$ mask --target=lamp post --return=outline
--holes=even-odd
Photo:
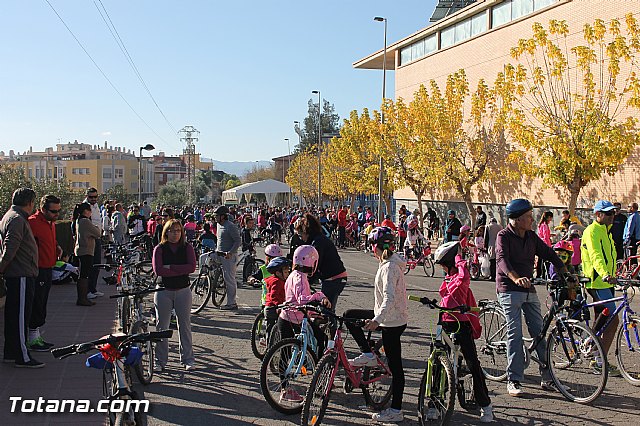
[[[142,157],[142,152],[143,150],[148,151],[154,150],[155,148],[152,144],[148,144],[143,147],[139,147],[139,156],[138,160],[139,164],[139,170],[138,191],[138,203],[141,204],[142,202],[142,161],[141,163]]]
[[[301,208],[302,206],[302,201],[303,197],[302,192],[302,188],[301,167],[301,157],[298,163],[298,167],[299,187],[299,198],[298,207]],[[297,133],[299,137],[299,147],[301,143],[301,137],[300,122],[298,121],[294,121],[294,125]],[[297,154],[300,155],[300,152]]]
[[[318,175],[318,208],[321,209],[322,204],[321,181],[321,153],[322,141],[321,118],[322,117],[321,110],[322,107],[321,102],[321,94],[319,90],[313,90],[312,94],[318,94],[318,145],[317,149]]]
[[[387,42],[387,19],[383,17],[375,17],[373,20],[384,23],[384,39],[383,62],[383,71],[382,94],[382,102],[384,103],[386,96],[386,64]],[[378,215],[379,223],[382,223],[383,217],[382,211],[383,197],[383,185],[384,171],[383,169],[384,165],[382,156],[380,156],[379,163],[379,178],[378,193],[379,197],[378,204]],[[384,110],[385,109],[381,108],[381,120],[383,125],[385,123]]]
[[[290,146],[290,142],[289,138],[287,138],[283,139],[287,142],[288,150],[288,157],[287,176],[288,174],[290,169],[290,165],[291,157],[290,159],[291,153]],[[292,202],[292,192],[291,187],[290,185],[289,198],[289,206],[291,206]],[[283,169],[284,167],[284,161],[283,163]],[[284,178],[283,176],[283,180],[284,182]]]

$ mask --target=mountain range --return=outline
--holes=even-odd
[[[215,160],[216,159],[211,160],[202,158],[202,161],[212,161],[216,170],[221,170],[229,174],[233,174],[239,177],[244,175],[254,167],[256,166],[259,167],[271,166],[273,163],[270,161],[263,160],[259,161],[249,161],[243,162],[239,161],[227,162]]]

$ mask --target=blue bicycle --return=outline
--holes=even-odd
[[[622,312],[622,320],[615,338],[615,350],[616,358],[620,372],[625,380],[635,386],[640,386],[640,316],[631,309],[630,302],[635,294],[635,287],[640,286],[640,281],[635,279],[625,279],[619,278],[618,282],[621,286],[622,296],[587,304],[585,296],[581,294],[570,306],[572,319],[583,319],[589,327],[589,308],[603,305],[613,301],[618,303],[614,312],[609,314],[608,318],[598,330],[594,330],[596,336],[602,338],[603,333],[610,325],[615,317]],[[602,366],[593,364],[594,369]]]
[[[284,414],[296,414],[302,412],[305,394],[310,383],[318,361],[318,343],[310,323],[309,312],[322,313],[321,308],[314,305],[306,305],[298,306],[284,305],[283,310],[298,310],[305,315],[300,326],[300,332],[293,338],[282,339],[269,348],[263,358],[260,374],[260,382],[262,394],[271,407]]]

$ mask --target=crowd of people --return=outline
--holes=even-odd
[[[253,250],[254,241],[266,232],[276,241],[265,248],[266,264],[247,281],[263,285],[262,303],[269,329],[276,326],[283,338],[299,332],[302,316],[301,312],[276,309],[283,304],[301,305],[315,300],[334,312],[349,278],[339,250],[348,245],[349,238],[365,239],[379,265],[371,296],[372,310],[347,309],[344,316],[366,320],[364,330],[381,329],[384,347],[392,375],[392,407],[373,415],[374,421],[401,422],[404,385],[401,338],[409,320],[404,273],[406,258],[419,256],[418,248],[432,240],[438,244],[433,257],[445,274],[439,292],[443,308],[476,304],[470,285],[469,258],[474,251],[481,251],[489,266],[488,278],[495,281],[497,297],[507,317],[507,393],[512,396],[520,396],[524,374],[522,315],[532,336],[542,329],[542,311],[532,279],[536,275],[571,280],[577,273],[591,280],[585,287],[595,301],[609,301],[596,309],[596,316],[606,307],[612,313],[617,260],[635,254],[640,237],[640,216],[637,203],[629,204],[628,217],[621,212],[621,205],[599,200],[593,208],[594,221],[585,227],[578,218],[563,210],[559,226],[553,226],[553,212],[542,212],[535,231],[533,205],[526,199],[514,199],[505,206],[508,222],[504,228],[478,205],[473,228],[461,222],[454,210],[449,210],[442,227],[434,210],[429,208],[421,219],[418,210],[410,213],[401,205],[395,223],[388,215],[379,224],[371,207],[358,207],[350,214],[348,205],[333,209],[258,207],[241,208],[207,205],[184,207],[159,205],[154,210],[146,203],[131,205],[127,211],[115,199],[98,204],[99,192],[90,187],[83,202],[74,207],[71,226],[74,240],[73,262],[57,243],[55,223],[61,210],[61,200],[53,194],[44,195],[36,208],[36,193],[28,188],[19,188],[13,193],[12,205],[0,222],[1,253],[0,269],[6,288],[4,362],[13,362],[18,367],[38,368],[45,365],[31,356],[31,352],[48,351],[53,345],[40,334],[46,322],[48,295],[53,281],[76,281],[78,306],[93,306],[103,293],[98,290],[98,271],[95,265],[103,262],[103,243],[123,244],[130,239],[145,236],[152,242],[152,268],[165,290],[154,295],[158,329],[168,329],[173,314],[177,319],[181,363],[188,372],[197,368],[192,346],[190,274],[196,270],[200,253],[208,250],[220,259],[228,300],[220,309],[230,311],[238,310],[236,273],[238,250]],[[479,335],[477,320],[472,314],[448,314],[441,317],[444,332],[455,332],[474,381],[474,395],[481,409],[481,422],[493,421],[492,407],[474,342]],[[349,361],[355,366],[367,366],[375,361],[361,328],[347,324],[362,353]],[[156,345],[156,370],[163,372],[170,354],[167,340]],[[542,390],[556,390],[547,367],[540,368]],[[616,330],[614,325],[603,334],[605,350],[610,347]],[[283,400],[299,401],[302,397],[289,389],[282,389]],[[287,229],[289,254],[279,245]],[[545,341],[536,347],[540,358],[545,359]],[[322,333],[316,330],[320,349],[324,344]],[[315,293],[310,289],[313,283],[320,284]],[[609,374],[620,374],[611,364]]]

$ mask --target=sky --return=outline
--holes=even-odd
[[[223,161],[257,161],[288,154],[286,137],[293,147],[298,140],[292,122],[306,118],[308,99],[318,99],[311,91],[320,89],[322,97],[333,103],[342,120],[354,109],[378,109],[381,96],[382,70],[355,70],[351,63],[383,48],[383,23],[373,21],[374,15],[388,18],[388,45],[426,26],[437,0],[326,0],[322,2],[273,0],[269,1],[117,0],[28,0],[5,0],[0,8],[0,58],[0,151],[40,151],[61,142],[75,141],[125,147],[134,150],[149,143],[169,155],[180,154],[183,146],[176,131],[190,124],[201,132],[195,148],[205,157]],[[101,16],[104,6],[135,66],[159,107],[158,109],[129,64]],[[47,3],[51,4],[104,73],[127,101],[125,101],[102,75]],[[387,72],[387,97],[393,97],[394,72]]]

